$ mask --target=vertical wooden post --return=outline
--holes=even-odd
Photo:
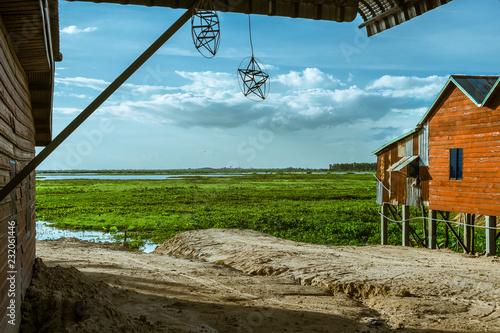
[[[388,222],[387,218],[388,208],[386,203],[383,203],[381,207],[382,214],[381,217],[381,245],[387,245],[388,243]]]
[[[475,219],[476,215],[474,214],[473,214],[471,220],[471,240],[470,252],[474,254],[475,252],[475,226],[474,228],[475,223]]]
[[[437,216],[437,212],[434,210],[429,210],[428,217],[429,217],[428,224],[428,248],[431,249],[436,249],[437,245],[436,234],[437,224],[436,220]]]
[[[492,255],[496,255],[496,230],[494,229],[488,229],[489,228],[496,228],[497,225],[496,216],[485,216],[485,225],[487,229],[486,229],[485,228],[486,236],[486,253],[488,253]]]
[[[427,247],[429,242],[428,243],[429,237],[428,224],[425,218],[426,216],[425,208],[422,204],[421,208],[423,220],[422,219],[422,224],[424,236],[423,241],[422,243],[423,247]]]
[[[471,248],[472,242],[472,232],[473,230],[471,226],[473,222],[472,218],[472,214],[465,214],[464,236],[463,237],[465,246],[469,249],[470,253],[474,252],[473,251],[472,246]]]
[[[409,206],[405,205],[402,205],[402,245],[405,246],[410,246],[410,232],[409,213]]]

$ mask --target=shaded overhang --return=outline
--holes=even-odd
[[[392,172],[398,172],[402,170],[405,167],[409,165],[413,162],[417,160],[419,157],[418,155],[414,155],[412,156],[408,156],[404,157],[400,160],[392,165],[387,169],[387,171]]]
[[[8,36],[18,59],[28,78],[35,132],[35,144],[42,147],[52,140],[52,111],[54,80],[54,62],[62,60],[59,50],[58,0],[1,0],[0,5],[0,14],[3,22],[8,32]]]
[[[358,7],[358,0],[214,0],[213,4],[216,10],[220,12],[226,12],[278,16],[342,22],[351,22],[356,18]],[[125,5],[135,5],[165,7],[186,9],[191,8],[192,4],[196,2],[191,0],[67,0],[70,1],[78,1],[100,3],[115,3]]]
[[[452,1],[453,0],[214,0],[213,5],[217,11],[224,12],[265,15],[342,22],[351,22],[360,14],[364,22],[359,28],[366,28],[367,34],[371,36],[400,24],[422,14]],[[195,1],[189,0],[67,0],[74,1],[101,3],[115,3],[125,5],[135,5],[177,8],[189,9]]]

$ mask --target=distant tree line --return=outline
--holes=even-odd
[[[352,171],[357,172],[376,172],[377,167],[377,163],[337,163],[335,164],[330,164],[329,166],[329,171],[340,172]]]

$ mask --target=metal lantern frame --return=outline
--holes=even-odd
[[[240,88],[244,96],[254,101],[261,101],[265,100],[270,90],[269,75],[263,63],[254,56],[253,44],[252,40],[250,14],[249,17],[249,36],[252,55],[243,59],[237,71],[238,75],[238,80]]]
[[[266,98],[270,90],[269,75],[264,65],[256,58],[252,55],[251,57],[247,57],[243,59],[238,68],[239,83],[241,91],[242,91],[245,97],[255,101],[261,101]],[[251,98],[255,96],[259,99]]]
[[[206,58],[213,58],[216,54],[220,45],[220,26],[219,19],[212,1],[210,0],[200,0],[194,7],[191,19],[191,31],[194,44],[199,53]]]

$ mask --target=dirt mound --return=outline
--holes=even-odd
[[[40,310],[28,312],[26,322],[32,333],[37,327],[48,327],[40,332],[128,332],[173,332],[177,333],[200,332],[253,332],[266,333],[289,332],[330,332],[341,333],[364,332],[406,332],[410,333],[449,332],[500,332],[500,258],[459,254],[451,251],[394,246],[334,247],[294,242],[247,230],[209,229],[182,233],[166,242],[151,254],[123,251],[75,240],[37,241],[37,253],[51,269],[37,273],[34,280],[35,290],[27,298],[31,307],[39,306]],[[35,282],[40,277],[44,284]],[[70,266],[80,269],[83,275]],[[55,316],[49,313],[54,308]],[[44,320],[50,322],[42,326]]]
[[[48,267],[38,258],[35,263],[33,278],[22,306],[22,315],[21,332],[48,332],[52,333],[65,332],[151,332],[152,326],[143,319],[131,317],[121,312],[109,301],[124,291],[111,287],[106,284],[91,279],[73,267],[65,268],[60,266]]]
[[[369,246],[361,247],[343,246],[333,247],[302,243],[280,239],[253,231],[229,229],[208,229],[182,233],[167,241],[156,249],[156,253],[194,257],[211,262],[220,262],[247,274],[289,278],[303,286],[316,286],[336,297],[344,295],[383,315],[389,325],[396,329],[409,326],[415,328],[424,326],[435,329],[444,329],[457,332],[472,331],[500,332],[496,324],[500,322],[500,280],[498,276],[500,258],[459,254],[451,251],[393,246]],[[455,321],[458,317],[469,318],[467,322]]]

